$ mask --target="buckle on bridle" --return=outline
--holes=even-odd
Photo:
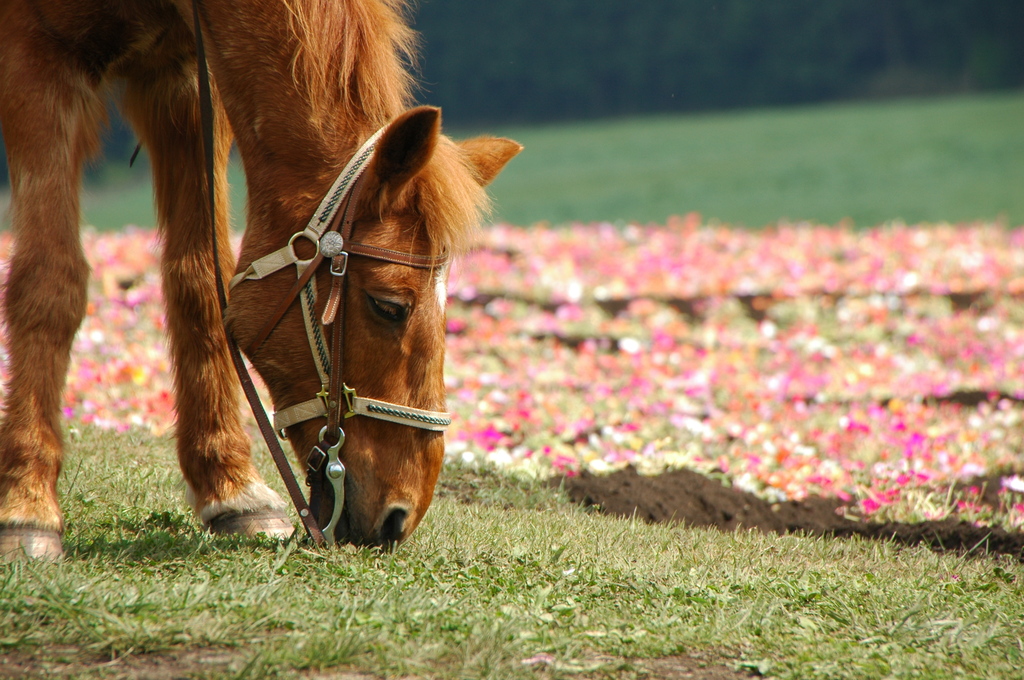
[[[357,415],[355,408],[355,401],[358,397],[357,391],[343,383],[342,386],[342,395],[346,409],[341,416],[346,419]],[[314,395],[322,400],[325,409],[329,412],[332,404],[327,384],[322,384],[321,390]],[[323,432],[320,437],[323,438]]]
[[[306,463],[309,470],[313,472],[318,472],[327,458],[327,454],[318,446],[314,446],[307,457]]]
[[[330,271],[333,276],[344,276],[347,270],[348,259],[349,255],[344,249],[345,244],[343,236],[336,231],[328,231],[322,235],[318,244],[318,252],[331,261]]]
[[[342,277],[346,274],[349,256],[349,252],[343,252],[331,259],[330,272],[333,276]],[[340,270],[338,267],[340,261]]]
[[[343,415],[344,418],[350,418],[356,415],[355,406],[355,400],[358,396],[356,390],[347,386],[346,384],[342,384],[342,390],[346,405],[346,411]]]
[[[330,406],[328,384],[322,384],[321,391],[317,392],[315,396],[321,399],[325,409],[329,411]]]

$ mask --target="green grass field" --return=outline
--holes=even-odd
[[[268,541],[211,537],[199,531],[185,506],[172,441],[141,434],[119,435],[87,429],[71,432],[69,457],[60,483],[68,524],[65,562],[0,564],[0,677],[180,677],[219,678],[310,677],[367,680],[372,677],[495,678],[658,678],[657,668],[705,665],[718,672],[753,671],[775,678],[1017,678],[1024,663],[1024,565],[1008,559],[964,558],[886,543],[738,533],[646,524],[587,513],[542,484],[456,468],[446,468],[436,502],[413,538],[392,555],[350,548],[328,551]],[[259,458],[269,481],[279,488],[264,454]]]
[[[994,96],[865,104],[840,104],[800,108],[586,123],[499,131],[520,140],[527,148],[494,183],[498,217],[513,223],[618,220],[663,222],[668,215],[697,211],[710,219],[746,226],[761,226],[783,218],[831,223],[848,218],[863,227],[897,219],[911,223],[1001,218],[1016,226],[1024,220],[1024,94]]]
[[[899,102],[844,104],[717,114],[673,116],[490,130],[520,140],[527,148],[494,183],[495,218],[519,225],[547,222],[622,220],[662,222],[670,215],[698,211],[711,220],[756,227],[784,219],[834,223],[847,218],[864,227],[902,218],[907,223],[999,219],[1015,226],[1024,223],[1024,94],[998,95]],[[127,184],[89,187],[83,202],[86,222],[104,230],[127,224],[151,226],[154,220],[149,184],[144,171]],[[231,177],[236,227],[244,224],[244,177],[236,164]]]

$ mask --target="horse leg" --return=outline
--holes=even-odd
[[[250,441],[240,422],[238,384],[229,353],[217,296],[197,97],[193,82],[180,80],[182,68],[177,67],[160,71],[143,73],[128,80],[123,108],[150,154],[159,226],[164,240],[162,263],[163,286],[176,393],[178,460],[188,487],[188,499],[203,525],[216,533],[268,534],[287,538],[294,531],[283,500],[262,481],[251,460]],[[231,273],[235,266],[229,243],[226,168],[231,141],[221,108],[217,106],[219,135],[215,143],[218,250],[222,275]]]
[[[0,33],[0,117],[8,156],[12,193],[11,216],[14,241],[4,295],[8,377],[4,393],[4,417],[0,429],[0,558],[26,554],[31,557],[56,558],[62,554],[63,517],[58,503],[57,482],[64,453],[60,411],[73,338],[85,314],[89,268],[79,238],[79,205],[80,175],[83,162],[98,146],[97,130],[105,112],[94,83],[64,62],[55,53],[32,42],[37,33],[19,25],[21,17],[8,14]]]

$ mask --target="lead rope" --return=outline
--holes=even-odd
[[[237,345],[231,335],[224,329],[232,361],[246,397],[264,440],[272,456],[293,503],[310,537],[317,546],[325,545],[326,540],[299,487],[289,463],[260,400]],[[198,0],[193,0],[193,15],[196,43],[199,80],[200,113],[206,168],[213,250],[214,273],[222,317],[227,306],[227,299],[220,267],[216,221],[214,163],[214,123],[211,91],[200,22]]]

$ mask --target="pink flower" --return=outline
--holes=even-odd
[[[882,504],[872,497],[868,497],[860,501],[860,508],[865,515],[870,515],[878,511]]]

